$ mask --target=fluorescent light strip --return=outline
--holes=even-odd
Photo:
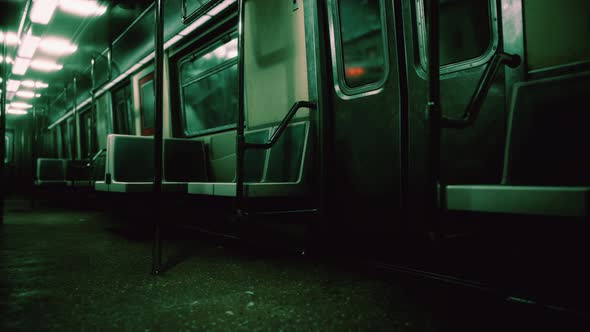
[[[78,47],[70,42],[69,40],[63,38],[55,37],[47,37],[42,39],[39,45],[39,49],[45,53],[58,56],[67,55],[74,53]]]
[[[61,0],[59,6],[61,10],[71,14],[87,17],[90,16],[99,16],[103,15],[106,11],[107,7],[99,4],[95,1],[81,0]]]
[[[8,32],[5,34],[1,32],[0,33],[0,42],[7,44],[5,45],[13,46],[18,45],[19,41],[17,34],[14,32]]]
[[[21,81],[9,79],[7,82],[7,91],[10,92],[15,92],[19,89],[21,82]]]
[[[32,108],[32,105],[22,102],[13,102],[9,105],[14,108],[24,109],[28,109]]]
[[[35,92],[26,90],[20,90],[16,92],[16,96],[27,99],[31,99],[35,97],[36,96]]]
[[[45,25],[48,24],[52,17],[58,4],[59,0],[34,0],[32,8],[29,17],[32,22]]]
[[[8,114],[17,115],[25,115],[29,113],[26,110],[18,109],[16,109],[10,108],[6,110],[7,115]]]
[[[27,71],[32,60],[18,57],[17,58],[12,68],[12,73],[16,75],[24,75]]]
[[[32,36],[32,29],[29,29],[22,42],[18,49],[18,56],[30,59],[31,58],[32,58],[40,42],[41,38],[36,36]]]
[[[47,72],[60,70],[64,67],[62,66],[64,65],[58,64],[50,60],[42,59],[33,59],[30,64],[31,68],[40,71]]]
[[[165,50],[173,46],[189,34],[208,21],[212,18],[209,14],[214,13],[218,13],[222,10],[217,11],[215,6],[212,10],[202,16],[186,28],[170,39],[164,45],[164,50]],[[136,64],[117,77],[95,93],[95,99],[99,97],[120,82],[135,72],[135,71],[155,57],[155,52],[151,52]],[[52,124],[48,126],[48,130],[50,130],[74,114],[74,108],[73,108],[57,120]],[[82,109],[92,102],[92,98],[88,98],[78,105],[77,105],[76,109]],[[224,9],[232,3],[236,2],[236,0],[230,0],[220,4],[220,6],[225,6]]]

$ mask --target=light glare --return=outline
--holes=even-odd
[[[0,33],[0,42],[4,43],[11,46],[18,45],[19,41],[17,34],[14,32],[8,32],[5,34],[1,32]]]
[[[21,90],[16,92],[16,96],[27,99],[31,99],[35,97],[35,92],[31,91],[23,90]]]
[[[99,16],[103,15],[106,11],[107,7],[100,5],[95,1],[83,0],[62,0],[59,5],[60,9],[71,14],[82,16]]]
[[[30,65],[32,60],[18,57],[17,58],[12,68],[12,73],[16,75],[24,75],[28,69],[29,65]]]
[[[9,105],[14,108],[24,109],[28,109],[32,108],[32,105],[22,102],[13,102]]]
[[[21,81],[17,80],[11,80],[10,78],[7,82],[7,91],[9,92],[13,92],[17,91],[21,83]]]
[[[57,6],[58,0],[34,0],[30,15],[30,20],[35,23],[46,25],[51,19],[54,13]]]
[[[38,47],[45,53],[58,56],[70,54],[74,53],[77,49],[77,46],[73,44],[68,40],[63,38],[55,37],[48,37],[42,39]]]
[[[16,109],[10,108],[6,110],[7,114],[18,115],[25,115],[29,113],[26,110],[18,109]]]
[[[13,64],[13,60],[12,58],[7,56],[7,63],[11,64],[12,62]],[[2,55],[0,55],[0,63],[3,63],[4,59]]]
[[[32,58],[38,46],[41,39],[42,38],[34,36],[33,37],[32,32],[30,28],[28,32],[22,42],[18,50],[18,56],[26,58]]]
[[[58,64],[50,60],[40,59],[34,59],[30,64],[31,68],[35,69],[35,70],[47,72],[52,71],[60,70],[64,67],[62,66],[64,65]]]

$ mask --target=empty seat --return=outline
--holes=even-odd
[[[37,161],[36,175],[35,184],[39,186],[46,185],[67,185],[66,174],[66,159],[48,158],[38,158]]]
[[[589,215],[590,195],[590,162],[585,155],[590,142],[590,132],[586,128],[590,118],[590,114],[583,105],[590,91],[590,73],[579,74],[515,84],[511,106],[504,164],[503,184],[499,185],[450,185],[445,188],[446,208],[450,210],[536,215],[584,217]]]
[[[245,154],[244,187],[244,194],[248,197],[280,197],[304,195],[309,192],[309,186],[305,178],[305,161],[308,154],[309,122],[299,122],[288,126],[274,146],[267,150],[248,149]],[[232,182],[201,182],[188,184],[188,192],[192,194],[236,197],[235,175]],[[267,141],[270,135],[277,128],[267,128],[265,129],[251,131],[245,134],[247,142],[256,143],[263,143]]]
[[[154,142],[152,137],[147,137],[112,134],[108,136],[105,169],[105,177],[103,181],[96,181],[95,188],[99,191],[122,192],[148,192],[153,190],[154,168]],[[206,171],[204,146],[200,141],[183,139],[164,139],[163,150],[163,175],[162,190],[168,192],[186,192],[186,182],[191,181],[201,181],[206,180]]]

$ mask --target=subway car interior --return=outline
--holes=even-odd
[[[0,0],[0,281],[0,331],[60,330],[191,331],[212,330],[356,330],[423,331],[590,330],[590,274],[584,262],[590,249],[590,158],[585,154],[590,146],[590,1],[581,0]]]

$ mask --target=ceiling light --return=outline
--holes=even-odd
[[[21,82],[21,86],[29,88],[47,88],[48,86],[48,84],[40,81],[26,80],[25,80]],[[1,83],[1,79],[0,81]]]
[[[7,63],[13,63],[13,59],[12,58],[7,56]],[[2,55],[0,55],[0,63],[3,63],[4,59]]]
[[[7,82],[7,91],[10,92],[14,92],[18,90],[21,83],[21,81],[15,80],[11,80],[10,78]]]
[[[26,110],[18,109],[16,109],[10,108],[6,110],[7,115],[8,114],[19,115],[25,115],[29,113]]]
[[[21,85],[28,88],[34,88],[35,86],[35,82],[31,80],[25,80],[21,82]]]
[[[59,5],[61,10],[75,15],[82,16],[99,16],[103,15],[106,11],[107,7],[100,5],[95,1],[83,0],[62,0]]]
[[[32,8],[30,14],[30,20],[35,23],[42,24],[48,24],[52,17],[59,1],[57,0],[34,0]]]
[[[26,58],[32,58],[38,46],[41,39],[40,37],[33,36],[32,33],[32,29],[29,29],[29,30],[23,39],[23,40],[18,50],[18,56]]]
[[[31,99],[35,97],[35,92],[31,91],[23,90],[21,90],[16,92],[16,96],[27,99]]]
[[[49,54],[58,56],[72,54],[77,50],[77,46],[71,43],[66,39],[55,37],[48,37],[42,39],[38,47],[44,52]]]
[[[12,73],[16,75],[24,75],[28,69],[29,65],[30,65],[32,60],[18,57],[17,58],[12,68]]]
[[[59,70],[63,68],[63,65],[55,63],[54,61],[42,59],[36,59],[32,61],[31,61],[30,65],[33,69],[46,72]]]
[[[5,34],[2,32],[0,32],[0,42],[4,43],[7,45],[12,45],[10,46],[18,45],[19,41],[17,34],[13,32],[8,32]]]
[[[36,99],[37,98],[41,97],[41,94],[37,93],[35,95]]]
[[[32,105],[22,102],[13,102],[9,105],[14,108],[24,109],[28,109],[32,108]]]

